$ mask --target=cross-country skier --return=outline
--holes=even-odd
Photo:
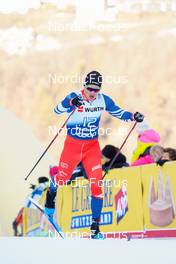
[[[98,140],[98,132],[100,119],[103,111],[107,111],[114,117],[127,121],[132,121],[143,122],[144,116],[138,112],[134,114],[124,110],[117,106],[113,100],[108,96],[100,92],[102,84],[102,77],[100,73],[96,71],[89,72],[85,79],[84,88],[80,91],[73,92],[66,96],[66,98],[57,105],[54,110],[57,115],[66,112],[68,116],[76,107],[76,110],[67,123],[67,135],[59,163],[59,171],[52,180],[47,194],[45,208],[45,212],[49,217],[53,217],[55,206],[55,199],[57,188],[57,186],[65,184],[71,177],[73,171],[80,161],[81,161],[88,177],[91,191],[91,207],[92,213],[91,236],[93,238],[102,238],[102,235],[99,229],[99,224],[103,201],[101,184],[100,183],[102,179],[102,175],[101,152]]]

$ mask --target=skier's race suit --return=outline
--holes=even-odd
[[[67,136],[65,141],[64,148],[61,155],[59,163],[58,173],[55,178],[55,183],[59,186],[65,184],[71,177],[73,171],[81,160],[85,170],[89,181],[91,191],[92,199],[91,203],[92,211],[92,217],[96,218],[100,217],[101,210],[102,206],[102,189],[101,185],[102,175],[101,152],[98,140],[98,136],[99,124],[101,116],[103,111],[106,111],[115,117],[121,119],[125,121],[133,121],[133,114],[120,108],[114,102],[110,97],[99,92],[94,100],[90,102],[85,98],[84,90],[70,93],[66,98],[57,105],[54,110],[56,114],[61,114],[66,112],[68,117],[75,108],[75,106],[71,106],[71,100],[78,95],[84,99],[84,105],[78,107],[70,118],[67,123]]]

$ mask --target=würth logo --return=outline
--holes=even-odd
[[[90,108],[85,108],[85,112],[94,112],[103,111],[104,109],[104,107],[92,107]]]
[[[78,108],[78,112],[83,112],[83,106],[79,106]]]
[[[94,112],[103,111],[104,109],[104,107],[88,107],[90,108],[86,107],[85,108],[85,112]],[[79,106],[78,108],[78,112],[83,112],[84,111],[84,107],[83,106]]]

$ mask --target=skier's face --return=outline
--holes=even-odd
[[[100,90],[98,89],[94,89],[87,87],[88,88],[85,87],[84,91],[86,96],[88,100],[92,100],[96,99],[97,95]]]

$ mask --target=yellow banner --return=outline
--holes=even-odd
[[[28,208],[24,208],[23,213],[23,236],[48,236],[48,222],[45,216],[37,209]],[[46,197],[46,191],[45,191],[42,196],[39,202],[43,207]]]
[[[175,210],[176,194],[176,162],[168,162],[162,167],[154,165],[141,166],[142,183],[143,187],[143,201],[144,219],[145,229],[149,230],[176,229],[176,217],[175,219],[176,214]]]
[[[175,206],[176,198],[176,177],[175,173],[176,169],[176,162],[168,162],[163,167],[159,167],[154,164],[137,167],[124,168],[111,170],[102,183],[103,193],[103,208],[101,216],[101,230],[103,233],[118,234],[122,234],[127,232],[136,233],[145,231],[145,237],[172,237],[176,236],[176,210]],[[91,210],[91,195],[88,180],[79,177],[75,182],[58,189],[56,200],[56,212],[55,216],[64,233],[71,236],[88,236],[90,233],[90,227],[92,219]],[[44,216],[37,210],[25,208],[23,214],[23,235],[52,235],[48,230],[48,222]],[[44,193],[40,202],[43,206],[46,197],[46,193]],[[119,237],[123,238],[123,235]],[[52,231],[54,230],[50,227]]]
[[[132,168],[115,169],[110,171],[103,182],[103,193],[104,197],[103,202],[103,208],[101,216],[101,231],[107,233],[131,231],[143,231],[143,222],[142,199],[141,182],[140,167]],[[60,188],[57,197],[57,219],[64,232],[77,235],[85,233],[85,235],[90,233],[91,217],[91,196],[88,181],[84,179],[77,179],[76,183]]]

